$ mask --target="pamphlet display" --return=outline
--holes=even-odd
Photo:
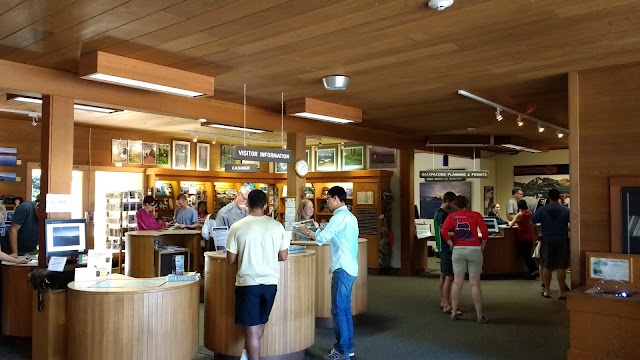
[[[212,236],[216,250],[222,250],[226,249],[226,245],[228,236],[228,227],[224,226],[220,227],[212,227],[211,232]]]

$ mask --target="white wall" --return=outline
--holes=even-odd
[[[569,150],[566,149],[562,150],[553,150],[543,153],[534,153],[522,152],[516,155],[495,155],[496,171],[496,188],[495,190],[496,202],[502,204],[501,216],[506,219],[506,202],[512,197],[511,192],[514,185],[513,180],[514,172],[513,174],[514,166],[533,165],[564,164],[569,164]]]

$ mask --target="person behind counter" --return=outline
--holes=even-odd
[[[509,222],[509,227],[512,227],[517,224],[517,233],[516,246],[518,253],[524,260],[528,270],[529,275],[529,279],[534,280],[538,274],[537,267],[532,257],[532,249],[535,238],[534,235],[534,227],[531,221],[533,214],[529,209],[527,202],[522,199],[518,201],[518,206],[519,212],[515,215],[514,219]]]
[[[499,211],[500,213],[501,208],[500,204],[496,203],[497,204],[493,204],[490,208],[490,210],[487,214],[488,217],[492,217],[496,218],[498,225],[507,225],[508,223],[507,221],[503,220],[500,216]]]
[[[199,203],[198,201],[197,209],[198,217],[199,219],[203,219],[207,217],[209,215],[207,209],[207,202],[205,201],[200,201]]]
[[[483,253],[488,237],[488,229],[481,213],[468,210],[468,199],[464,196],[458,195],[455,202],[458,211],[448,216],[440,231],[442,238],[453,248],[452,255],[454,278],[452,289],[452,307],[451,320],[459,320],[461,316],[457,313],[462,287],[465,280],[465,275],[468,271],[474,305],[477,315],[477,324],[487,323],[488,319],[484,316],[482,294],[480,284],[483,262]],[[454,240],[450,240],[449,233],[450,229],[454,229]],[[478,238],[478,228],[482,234]]]
[[[358,275],[358,242],[359,230],[357,218],[349,211],[345,203],[347,197],[345,189],[339,186],[334,186],[327,191],[327,204],[333,214],[324,230],[318,230],[314,233],[305,226],[300,226],[300,231],[315,241],[319,245],[330,243],[331,257],[330,271],[332,275],[331,305],[336,342],[329,354],[323,357],[324,360],[347,360],[355,354],[353,339],[354,332],[351,309],[351,296],[353,285]]]
[[[19,260],[16,258],[2,251],[0,251],[0,261],[4,261],[14,263],[20,264],[24,264],[29,262],[29,258],[26,258]],[[4,204],[0,204],[0,225],[4,227],[6,212],[6,208]],[[3,237],[2,241],[5,241],[6,239],[7,238]]]
[[[517,203],[524,195],[521,187],[514,187],[512,190],[512,198],[509,199],[506,210],[508,220],[512,220],[515,216],[516,213],[518,213]]]
[[[245,344],[246,354],[244,350],[241,359],[258,360],[260,356],[260,342],[276,296],[280,267],[278,262],[287,260],[290,241],[286,238],[284,228],[278,221],[264,215],[264,210],[268,207],[266,194],[260,190],[253,190],[247,195],[250,215],[238,221],[232,225],[229,231],[227,245],[227,259],[229,264],[238,263],[235,286],[235,323],[245,327]]]
[[[313,202],[308,199],[303,199],[300,203],[300,205],[296,214],[296,222],[312,219],[313,221],[314,209]],[[297,240],[302,241],[306,241],[310,239],[302,235],[294,233]],[[319,227],[318,223],[314,220],[314,225],[317,230]]]
[[[207,242],[208,246],[206,247],[209,251],[216,250],[213,246],[212,239],[211,229],[217,226],[216,217],[219,212],[222,208],[230,203],[225,197],[221,197],[216,199],[213,213],[208,215],[207,216],[204,221],[201,232],[203,239]]]
[[[185,194],[180,194],[177,198],[177,202],[178,206],[174,213],[174,220],[177,228],[195,229],[199,226],[198,221],[198,215],[197,211],[189,206],[187,198]]]
[[[155,217],[153,211],[157,203],[157,200],[151,196],[145,196],[143,199],[143,207],[136,212],[136,218],[137,230],[158,230],[166,227],[166,222],[158,222]]]
[[[236,197],[232,202],[221,209],[218,213],[216,217],[216,222],[217,226],[226,226],[229,228],[236,222],[246,217],[247,215],[247,207],[248,195],[253,189],[249,186],[245,185],[240,188]]]
[[[39,205],[39,196],[36,201],[24,202],[16,207],[14,213],[8,236],[8,248],[2,251],[8,252],[11,256],[15,257],[26,254],[37,253],[37,249],[39,233],[38,213]]]

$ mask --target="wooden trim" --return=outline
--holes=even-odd
[[[151,63],[99,51],[80,56],[79,61],[79,71],[78,76],[87,80],[100,81],[89,77],[95,74],[105,74],[130,79],[192,91],[208,95],[214,95],[214,78],[209,76]]]
[[[571,279],[572,288],[576,288],[583,284],[585,280],[584,261],[581,243],[581,225],[579,216],[581,205],[580,196],[581,192],[580,181],[580,149],[581,145],[580,136],[579,99],[579,76],[577,72],[570,72],[568,78],[568,92],[569,136],[570,151],[569,154],[570,173],[572,194],[571,199],[570,217],[571,229],[570,251]]]
[[[610,178],[610,214],[611,224],[610,228],[611,234],[611,253],[622,253],[622,245],[620,240],[622,236],[622,233],[620,225],[622,220],[621,207],[621,196],[620,192],[622,187],[640,187],[640,177],[626,177],[622,178]]]
[[[400,182],[400,224],[401,228],[400,232],[401,240],[401,267],[400,274],[406,276],[410,276],[414,274],[414,268],[413,255],[415,239],[414,206],[414,150],[399,150],[400,166],[399,165]]]

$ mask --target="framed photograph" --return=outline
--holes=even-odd
[[[348,170],[360,170],[365,168],[365,158],[364,160],[365,152],[365,145],[357,145],[355,146],[343,146],[341,153],[342,153],[342,163],[341,167],[343,171]]]
[[[220,169],[224,169],[226,164],[234,164],[237,162],[236,161],[233,157],[233,146],[231,145],[221,145],[220,156]]]
[[[396,161],[396,149],[394,149],[376,146],[371,145],[369,148],[369,169],[394,168],[397,166]]]
[[[319,172],[324,171],[337,171],[337,158],[336,160],[337,147],[325,147],[321,148],[319,147],[316,151],[316,165],[315,169]]]
[[[484,215],[487,215],[491,209],[489,208],[495,203],[494,196],[494,187],[492,186],[484,186]]]
[[[159,166],[169,166],[169,162],[170,146],[169,144],[157,144],[156,163]]]
[[[210,145],[206,143],[197,143],[196,150],[196,170],[203,171],[210,171]]]
[[[15,148],[10,148],[0,147],[0,166],[17,166],[17,149]]]
[[[5,223],[8,224],[12,222],[13,214],[14,216],[14,211],[6,211],[5,214]]]
[[[471,185],[471,181],[434,181],[428,182],[420,183],[420,192],[419,196],[420,202],[420,218],[427,219],[433,219],[436,211],[442,204],[442,197],[446,192],[451,191],[458,195],[464,195],[469,201],[469,209],[472,209]]]
[[[173,143],[172,168],[180,170],[190,170],[191,166],[190,159],[190,141],[178,141],[174,140]]]
[[[522,199],[526,201],[529,209],[533,212],[546,201],[548,191],[552,188],[558,189],[561,195],[562,204],[569,207],[570,201],[570,187],[569,164],[554,164],[552,165],[540,165],[514,166],[514,187],[521,187],[524,195]]]
[[[275,167],[276,171],[274,172],[279,173],[285,173],[287,172],[288,164],[286,163],[275,163]]]
[[[142,148],[143,164],[146,165],[156,165],[157,159],[157,147],[156,143],[143,142],[142,144]]]
[[[0,181],[9,182],[17,182],[17,177],[16,173],[4,172],[0,172]]]
[[[127,140],[112,139],[112,163],[127,163],[128,159],[128,144]]]
[[[128,163],[131,164],[142,164],[142,141],[140,140],[128,140]]]

